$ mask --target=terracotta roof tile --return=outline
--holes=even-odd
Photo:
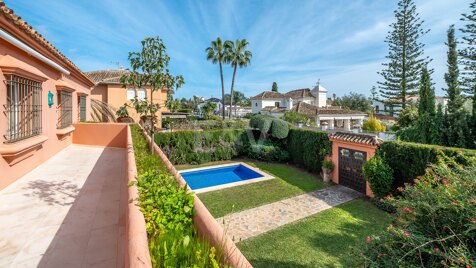
[[[101,70],[89,72],[84,72],[85,75],[96,84],[120,84],[120,78],[124,75],[130,72],[129,70],[125,70],[119,69],[121,70]]]
[[[263,108],[262,111],[271,112],[277,112],[281,113],[286,111],[287,109],[283,107],[267,106]]]
[[[37,42],[44,47],[53,54],[64,63],[68,66],[77,71],[81,73],[80,69],[54,46],[48,41],[30,25],[24,20],[20,16],[16,15],[12,9],[8,8],[2,0],[0,0],[0,14],[2,14],[16,25],[23,31],[31,37]]]
[[[284,95],[278,92],[269,91],[265,91],[251,98],[251,100],[269,99],[284,98]]]
[[[318,114],[327,115],[347,115],[345,114],[352,115],[366,115],[365,113],[358,111],[341,109],[340,107],[332,107],[326,108],[320,107],[303,102],[299,102],[298,104],[294,106],[291,110],[292,111],[304,114],[310,116],[314,116]]]
[[[285,97],[288,98],[311,98],[313,97],[310,92],[311,90],[308,88],[304,88],[302,89],[298,89],[290,91],[284,94]]]
[[[332,139],[345,141],[347,142],[351,142],[364,144],[373,145],[379,145],[384,141],[375,135],[363,134],[340,132],[336,132],[336,133],[329,135]]]

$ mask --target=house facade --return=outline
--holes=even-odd
[[[122,69],[117,70],[101,70],[83,73],[94,82],[94,86],[91,92],[91,98],[108,104],[113,110],[116,110],[125,104],[131,104],[136,96],[139,100],[149,99],[147,100],[153,99],[153,102],[160,104],[160,109],[156,115],[159,121],[161,120],[161,112],[169,112],[165,105],[165,101],[167,100],[168,89],[163,89],[158,91],[152,92],[150,86],[145,86],[139,89],[130,87],[124,88],[120,80],[121,76],[128,74],[130,71]],[[131,118],[136,122],[139,122],[140,116],[133,107],[128,107],[127,109]]]
[[[0,79],[4,80],[0,85],[0,106],[2,110],[0,122],[0,189],[5,187],[72,143],[73,124],[80,121],[86,121],[90,119],[90,93],[94,83],[87,77],[67,58],[27,23],[14,13],[1,2],[0,7]]]
[[[376,114],[386,115],[391,116],[398,116],[400,113],[402,109],[401,105],[392,105],[392,100],[387,99],[383,101],[379,100],[373,100],[372,103],[373,108]],[[444,112],[446,108],[448,102],[448,98],[446,97],[441,96],[437,96],[436,95],[435,100],[436,105],[442,105],[443,111]],[[418,96],[412,96],[407,98],[409,106],[410,105],[417,105],[419,98]]]
[[[214,97],[204,100],[197,105],[198,111],[198,116],[202,117],[203,116],[202,109],[203,107],[206,103],[211,102],[215,104],[216,106],[214,113],[214,114],[219,115],[221,115],[221,110],[222,112],[223,107],[221,99],[215,98]]]
[[[327,97],[327,89],[318,83],[312,90],[308,88],[293,90],[286,93],[282,93],[269,91],[265,91],[251,98],[252,108],[252,113],[266,114],[278,117],[283,116],[286,111],[297,112],[306,115],[314,120],[317,127],[325,129],[331,129],[340,128],[348,130],[362,126],[363,119],[367,116],[365,113],[358,111],[346,110],[339,107],[333,107],[329,105],[329,100]]]

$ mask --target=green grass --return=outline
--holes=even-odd
[[[309,173],[301,169],[285,164],[269,163],[247,160],[242,161],[256,167],[274,176],[276,179],[239,186],[216,191],[198,194],[199,197],[214,217],[220,217],[230,213],[239,211],[288,198],[308,192],[327,187],[329,185],[323,182],[318,175]],[[226,163],[231,163],[231,161],[221,161],[199,165],[189,166],[191,165],[178,166],[179,169],[193,168]]]
[[[364,199],[358,199],[322,212],[292,224],[287,225],[239,243],[238,247],[255,268],[264,267],[271,267],[275,268],[286,267],[353,267],[357,266],[352,255],[352,248],[364,242],[365,237],[385,229],[391,220],[391,216],[380,210]]]

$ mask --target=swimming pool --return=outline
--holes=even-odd
[[[191,189],[198,193],[199,192],[204,192],[209,191],[256,182],[274,178],[258,169],[242,163],[236,163],[234,164],[230,164],[211,167],[186,170],[180,172],[180,173]]]

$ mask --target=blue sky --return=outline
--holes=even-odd
[[[371,87],[381,78],[377,74],[388,51],[384,40],[393,18],[393,12],[397,1],[383,0],[302,0],[298,1],[284,0],[258,1],[250,0],[222,1],[172,0],[168,1],[124,0],[5,0],[6,4],[27,21],[84,71],[103,69],[114,69],[121,65],[128,68],[127,52],[139,50],[141,40],[147,36],[160,36],[165,42],[170,56],[172,73],[184,75],[186,84],[176,93],[176,97],[189,97],[196,95],[207,97],[221,95],[218,65],[207,62],[204,51],[216,37],[233,40],[245,37],[249,42],[253,57],[251,65],[245,69],[238,69],[235,88],[250,96],[271,88],[272,81],[276,81],[281,91],[313,86],[319,78],[330,94],[335,93],[339,96],[354,91],[368,95]],[[443,75],[446,70],[446,29],[453,23],[460,29],[460,14],[468,10],[470,0],[416,0],[417,10],[425,21],[424,27],[432,30],[421,40],[426,44],[425,51],[433,60],[430,66],[436,70],[433,76],[437,95],[442,95],[444,84]],[[231,81],[231,67],[225,66],[225,90],[229,92]]]

